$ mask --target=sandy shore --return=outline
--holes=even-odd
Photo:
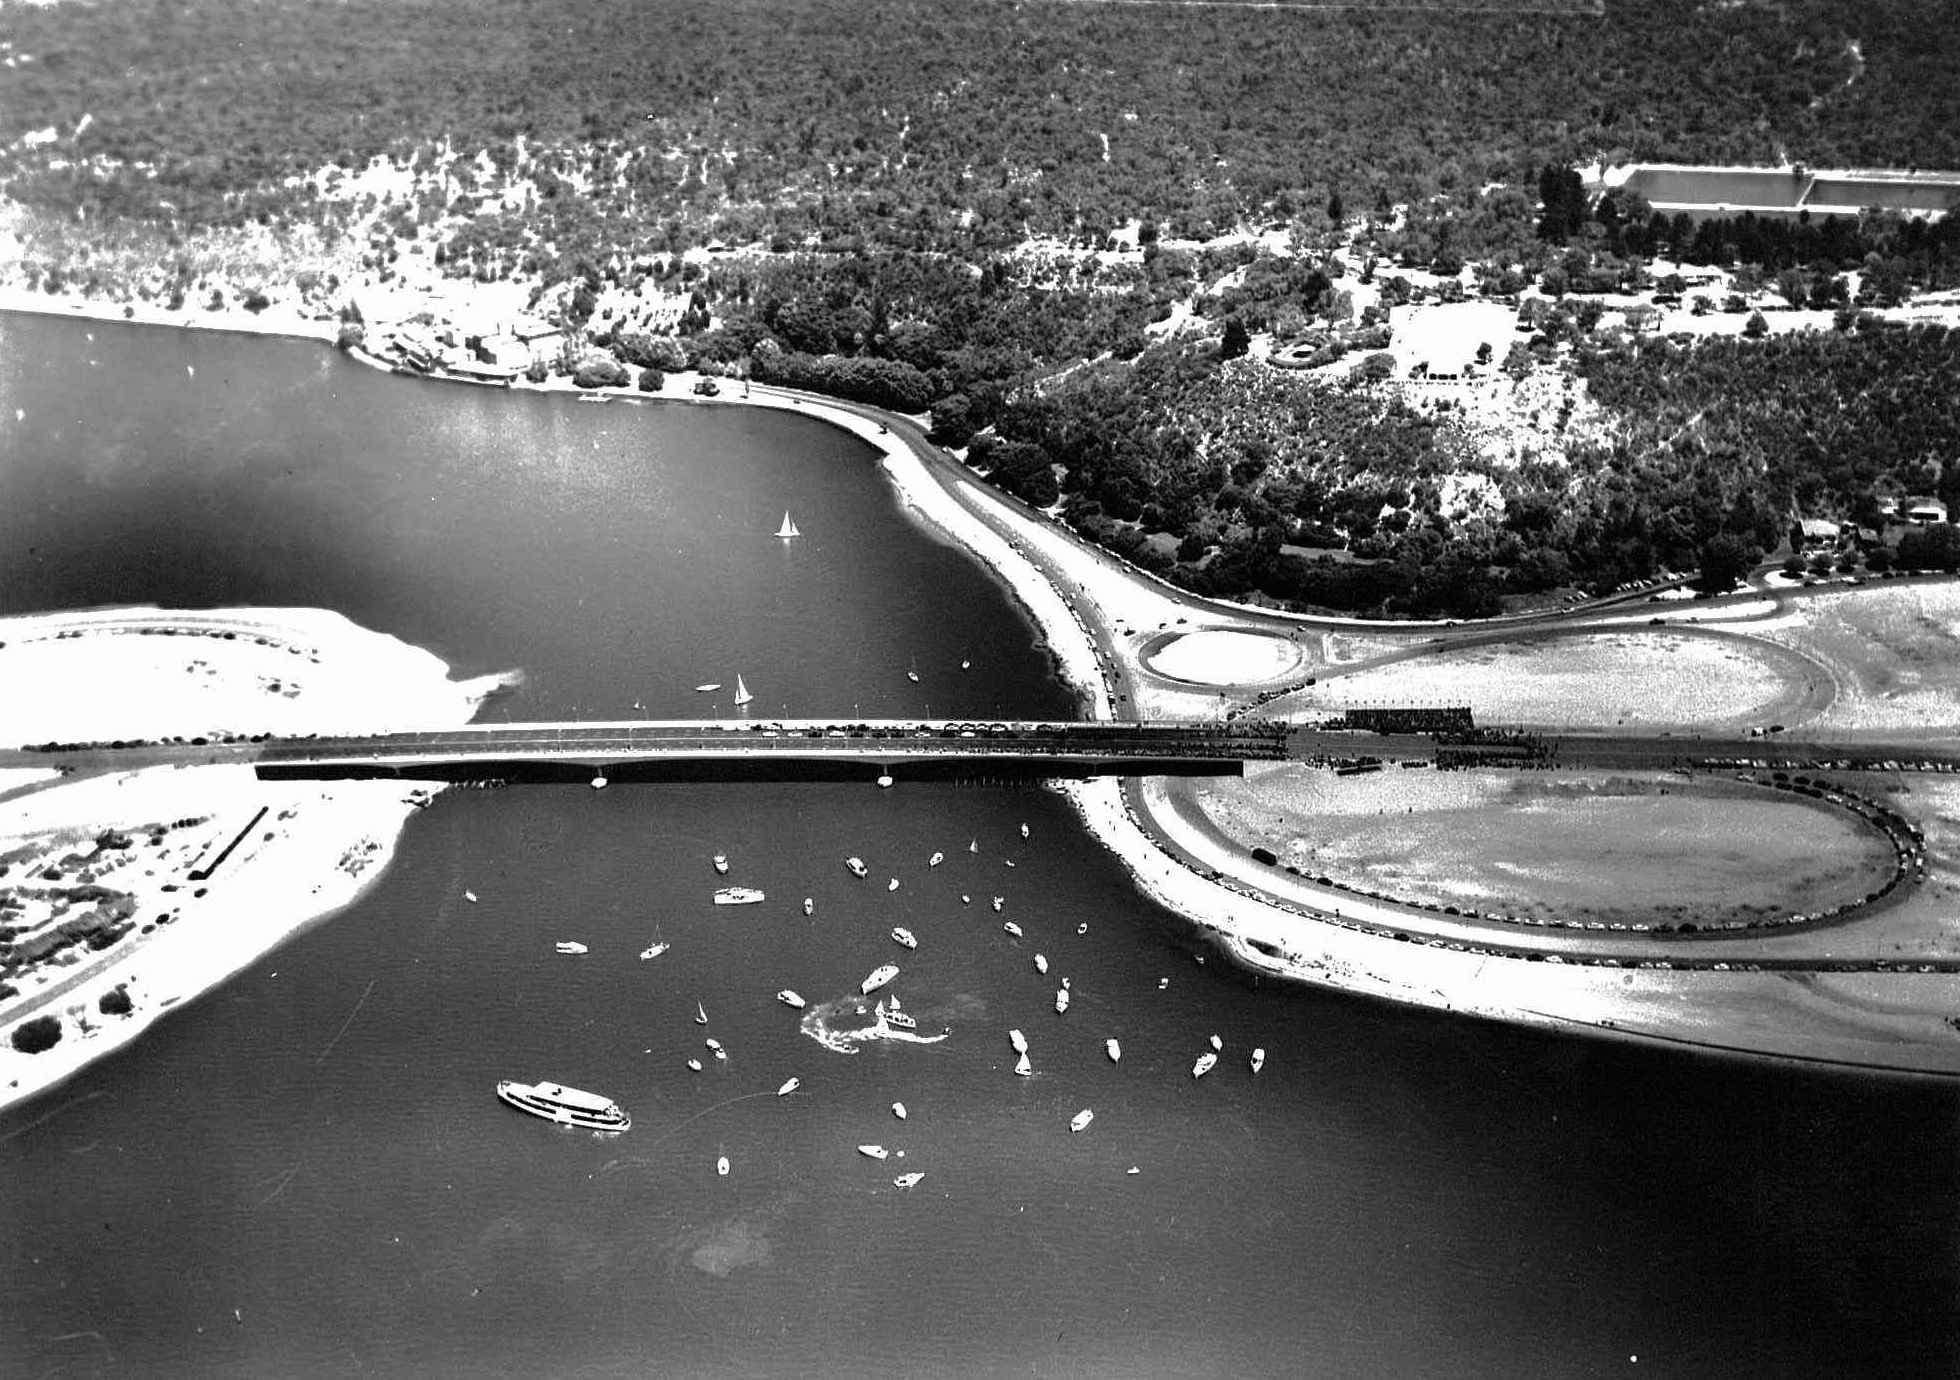
[[[431,786],[396,782],[261,782],[247,766],[196,766],[60,780],[40,771],[11,772],[0,790],[0,855],[8,864],[9,927],[28,942],[105,910],[122,918],[121,936],[100,951],[72,942],[25,966],[0,1004],[0,1028],[10,1037],[26,1021],[57,1020],[62,1038],[37,1054],[0,1040],[0,1109],[38,1093],[132,1040],[169,1009],[197,997],[304,928],[349,905],[387,864],[406,819],[431,795]],[[0,620],[0,719],[14,743],[264,732],[371,731],[465,723],[502,678],[453,681],[439,658],[326,611],[295,609],[182,613],[134,607]]]

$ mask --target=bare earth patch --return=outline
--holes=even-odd
[[[1764,634],[1825,664],[1836,680],[1839,693],[1835,705],[1817,721],[1818,728],[1913,733],[1934,730],[1950,731],[1960,723],[1960,684],[1952,670],[1960,661],[1960,585],[1945,582],[1858,589],[1799,601],[1791,620]]]
[[[1568,922],[1697,923],[1782,917],[1858,899],[1887,874],[1891,855],[1882,838],[1847,814],[1730,781],[1642,773],[1604,778],[1562,773],[1389,771],[1356,777],[1290,764],[1199,789],[1206,814],[1244,846],[1266,846],[1303,873],[1420,902]]]
[[[1631,632],[1489,644],[1438,652],[1324,680],[1308,701],[1316,709],[1382,703],[1471,705],[1480,724],[1656,727],[1738,725],[1770,718],[1814,689],[1769,659],[1776,653],[1742,639],[1693,638],[1661,632]]]

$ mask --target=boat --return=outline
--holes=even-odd
[[[998,912],[1002,909],[1004,902],[1004,897],[997,895],[991,898],[991,904],[994,911]]]
[[[630,1128],[630,1116],[612,1099],[552,1082],[524,1083],[513,1080],[501,1080],[496,1085],[497,1096],[508,1104],[532,1115],[562,1124],[600,1131],[619,1132]]]
[[[691,1058],[686,1061],[687,1066],[690,1070],[698,1073],[703,1071],[703,1066],[698,1059]]]
[[[758,889],[738,886],[718,889],[713,894],[714,903],[721,906],[754,904],[765,900],[765,893]]]
[[[845,866],[854,876],[861,879],[866,877],[868,869],[860,857],[852,856],[845,859]]]
[[[725,854],[718,852],[713,855],[712,863],[716,872],[725,875],[729,869],[729,863]]]
[[[916,949],[918,941],[911,931],[903,927],[895,927],[891,932],[891,936],[895,942],[908,949]]]
[[[774,535],[779,538],[786,539],[798,537],[802,535],[786,509],[781,526]]]
[[[895,1102],[891,1104],[893,1113],[896,1118],[903,1120],[907,1118],[907,1110],[902,1102]]]
[[[1167,977],[1160,977],[1158,987],[1158,991],[1167,990],[1171,980]]]
[[[962,905],[970,904],[971,900],[970,895],[963,893],[961,896]]]
[[[920,1172],[911,1172],[896,1177],[893,1182],[897,1188],[908,1190],[923,1180],[924,1174]]]
[[[1010,868],[1014,868],[1017,867],[1017,863],[1011,859],[1004,859],[1004,865]]]
[[[1020,926],[1012,921],[1003,923],[1003,930],[1012,936],[1018,938],[1022,937],[1023,932]]]
[[[1126,1170],[1126,1175],[1133,1176],[1140,1174],[1140,1168],[1136,1166],[1132,1166]]]
[[[1121,1049],[1117,1038],[1111,1037],[1106,1040],[1106,1051],[1109,1058],[1112,1062],[1119,1062],[1121,1057]]]
[[[1072,1118],[1070,1124],[1071,1131],[1079,1133],[1087,1127],[1093,1120],[1093,1111],[1089,1109],[1083,1109]]]
[[[1082,922],[1077,925],[1076,934],[1083,935],[1087,933],[1088,927],[1087,922]]]
[[[916,660],[914,659],[907,671],[907,679],[914,684],[919,683],[920,677],[916,669]]]
[[[1037,953],[1034,957],[1034,965],[1038,973],[1046,975],[1048,969],[1048,963],[1044,955]]]
[[[1070,1001],[1070,991],[1066,988],[1062,988],[1057,991],[1055,999],[1055,1008],[1058,1015],[1066,1012]]]
[[[928,860],[928,867],[936,867],[944,861],[944,856],[943,852],[935,851]]]
[[[860,1154],[878,1160],[882,1160],[888,1157],[888,1153],[883,1146],[875,1144],[862,1144],[856,1147]]]
[[[464,899],[470,903],[476,903],[478,899],[477,895],[471,890],[466,889],[464,893]]]
[[[1223,1046],[1222,1039],[1215,1033],[1209,1037],[1209,1042],[1213,1050],[1222,1052]]]
[[[722,686],[722,683],[716,682],[698,684],[694,688],[697,693],[707,693],[719,690]]]
[[[1018,1058],[1014,1070],[1017,1075],[1025,1077],[1031,1076],[1033,1072],[1031,1063],[1027,1054],[1023,1053]]]
[[[1010,1044],[1017,1053],[1025,1055],[1028,1047],[1026,1039],[1022,1031],[1018,1029],[1010,1029],[1009,1034]]]
[[[1263,1067],[1265,1060],[1265,1050],[1261,1047],[1256,1047],[1253,1052],[1250,1061],[1250,1071],[1256,1075]]]
[[[900,886],[899,879],[893,878],[889,880],[888,888],[888,892],[897,891]]]
[[[557,952],[561,954],[578,955],[588,952],[588,948],[585,944],[575,941],[558,941],[555,946]]]
[[[1193,1078],[1201,1077],[1211,1069],[1217,1062],[1217,1053],[1210,1051],[1206,1051],[1196,1061],[1192,1069]]]
[[[917,1022],[915,1018],[900,1009],[898,996],[894,995],[887,1001],[881,1001],[874,1009],[880,1028],[892,1028],[910,1031],[917,1029]]]
[[[667,942],[657,940],[639,954],[642,961],[657,957],[668,950],[670,946]]]
[[[737,706],[747,705],[754,698],[752,694],[747,688],[739,672],[736,684],[736,691],[733,702]]]
[[[711,1038],[704,1042],[717,1060],[725,1061],[727,1057],[726,1049],[716,1040]]]
[[[813,915],[814,910],[814,900],[810,897],[805,897],[803,903],[803,913],[807,916]]]
[[[1021,822],[1019,826],[1020,835],[1024,840],[1029,838],[1030,834],[1029,827],[1026,822]]]
[[[876,785],[881,789],[888,789],[892,787],[894,783],[894,778],[888,773],[881,773],[876,779]]]
[[[697,1008],[696,1023],[703,1025],[707,1024],[707,1019],[704,1007],[700,1002],[697,1002]]]
[[[802,1009],[806,1004],[805,1000],[798,993],[791,989],[782,989],[776,995],[778,1000],[784,1004],[794,1009]]]
[[[595,774],[592,778],[590,784],[593,790],[603,790],[608,784],[608,779],[602,774]]]
[[[971,854],[977,854],[978,850],[977,845],[977,838],[970,840],[968,852]]]
[[[730,1171],[730,1163],[727,1157],[724,1155],[717,1158],[717,1171],[719,1176],[727,1176]]]
[[[877,968],[861,982],[861,994],[867,994],[885,985],[898,975],[900,969],[894,964],[884,964]]]
[[[971,663],[970,659],[966,658],[963,658],[960,664],[960,669],[963,671],[970,669]]]
[[[776,1096],[786,1096],[795,1091],[800,1085],[800,1079],[792,1076],[777,1089]]]

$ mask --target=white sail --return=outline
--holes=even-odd
[[[780,529],[774,534],[779,538],[787,539],[800,536],[800,532],[786,509]]]
[[[736,691],[733,703],[738,706],[748,704],[754,697],[746,686],[740,674],[738,672]]]

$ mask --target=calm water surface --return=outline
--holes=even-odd
[[[798,785],[450,792],[411,822],[396,862],[368,895],[45,1098],[0,1118],[0,1373],[825,1375],[874,1364],[896,1374],[1223,1375],[1951,1374],[1956,1360],[1958,1101],[1945,1089],[1615,1047],[1249,982],[1197,957],[1050,797],[1032,790]],[[406,382],[354,367],[316,346],[0,317],[0,607],[11,612],[111,603],[321,605],[439,652],[463,674],[522,666],[528,684],[489,712],[514,717],[728,714],[693,684],[744,675],[765,711],[1048,715],[1068,708],[1032,628],[971,562],[909,523],[861,445],[793,415],[580,402]],[[908,1007],[952,1038],[840,1057],[804,1037],[775,989],[836,997],[891,959]],[[498,1077],[553,1077],[618,1096],[636,1125],[607,1140],[511,1114],[490,1093]],[[709,905],[716,849],[770,901],[733,912]],[[1007,1028],[1027,1031],[1038,1076],[1014,1078]],[[1227,1052],[1201,1083],[1187,1069],[1214,1032]],[[787,547],[768,536],[787,507],[808,536]],[[854,1152],[867,1141],[906,1153],[879,1164]],[[887,935],[902,922],[921,938],[908,956]]]

